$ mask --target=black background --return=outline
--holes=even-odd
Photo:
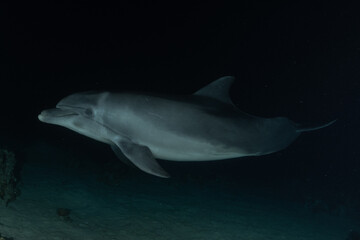
[[[191,4],[155,1],[151,2],[121,1],[116,5],[89,4],[85,2],[78,5],[53,4],[37,5],[14,5],[0,4],[0,74],[1,84],[0,105],[1,109],[0,130],[10,145],[24,146],[35,139],[45,139],[54,143],[75,146],[80,151],[89,151],[89,145],[96,151],[104,151],[95,147],[99,145],[64,129],[39,122],[37,116],[41,110],[52,107],[64,96],[79,91],[104,89],[113,91],[136,90],[176,94],[189,94],[223,75],[234,75],[237,79],[230,96],[239,108],[249,113],[264,117],[286,116],[299,123],[316,124],[338,119],[336,124],[326,129],[304,134],[285,151],[260,158],[209,163],[209,165],[193,164],[194,171],[216,172],[217,175],[271,182],[299,182],[305,186],[318,186],[324,189],[359,194],[359,179],[360,143],[359,139],[360,73],[360,7],[356,5],[316,1],[310,4],[294,1],[232,1],[240,3],[230,4],[222,1]],[[189,168],[189,164],[163,163],[173,171]]]

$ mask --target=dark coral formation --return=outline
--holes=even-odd
[[[5,202],[6,206],[7,206],[10,201],[15,200],[15,199],[20,193],[19,188],[18,190],[17,185],[18,181],[15,175],[16,161],[14,153],[11,152],[6,150],[0,149],[0,198]]]

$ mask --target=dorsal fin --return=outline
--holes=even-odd
[[[229,104],[233,104],[231,100],[229,95],[229,91],[231,86],[234,81],[234,77],[230,76],[226,76],[218,79],[209,84],[195,92],[194,95],[203,96],[213,98],[222,102]]]

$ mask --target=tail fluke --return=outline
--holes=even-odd
[[[325,124],[318,126],[313,126],[307,127],[300,125],[296,126],[298,127],[296,131],[297,132],[301,133],[304,132],[312,131],[320,129],[327,127],[331,125],[337,121],[337,119],[334,120],[329,122]]]

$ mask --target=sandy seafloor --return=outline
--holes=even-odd
[[[235,189],[229,185],[219,182],[206,183],[197,181],[178,182],[139,174],[122,178],[114,184],[108,184],[87,171],[82,171],[77,168],[62,167],[51,161],[43,161],[51,155],[51,150],[43,152],[39,146],[29,150],[28,158],[35,158],[39,161],[27,161],[22,169],[21,195],[6,208],[2,204],[0,208],[0,232],[3,236],[21,240],[108,239],[140,240],[151,239],[186,239],[251,240],[264,239],[319,240],[346,239],[350,231],[359,229],[360,223],[350,214],[335,216],[325,213],[314,213],[305,208],[303,204],[289,201],[281,196],[276,197],[271,192],[254,189]],[[71,208],[70,221],[57,216],[56,208]],[[65,158],[66,154],[53,153],[52,158]]]

